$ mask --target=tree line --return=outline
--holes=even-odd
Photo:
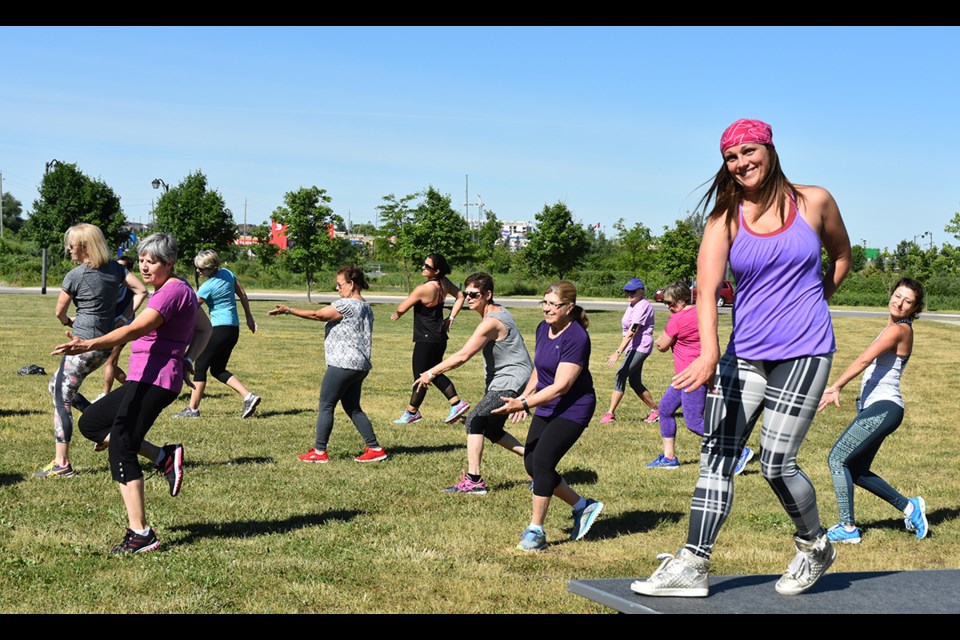
[[[218,190],[211,188],[205,175],[198,169],[164,191],[156,202],[149,231],[170,231],[177,236],[183,258],[211,248],[245,264],[250,271],[301,274],[310,294],[317,273],[349,263],[378,263],[400,273],[407,291],[423,257],[430,252],[442,253],[454,266],[516,276],[517,280],[572,278],[591,295],[616,295],[623,280],[639,275],[651,290],[675,280],[693,279],[704,220],[703,212],[692,212],[657,233],[642,223],[617,219],[610,237],[598,226],[581,224],[563,201],[547,204],[535,215],[524,247],[510,246],[501,232],[502,224],[495,212],[487,209],[483,223],[472,230],[450,199],[433,187],[401,196],[387,194],[376,208],[377,224],[358,224],[350,231],[371,237],[373,242],[357,243],[342,235],[329,234],[330,228],[347,231],[343,217],[334,212],[331,195],[318,186],[301,187],[286,193],[270,219],[287,226],[288,250],[283,252],[269,242],[271,229],[266,223],[250,230],[258,242],[245,248],[234,245],[239,233],[232,214]],[[58,163],[44,174],[30,214],[24,219],[22,204],[8,193],[3,193],[4,240],[0,245],[7,257],[0,261],[0,274],[6,274],[18,243],[60,250],[64,230],[81,221],[100,226],[112,247],[129,246],[131,232],[118,195],[103,181],[85,176],[75,164]],[[927,283],[932,298],[939,294],[960,301],[960,248],[947,243],[923,248],[913,240],[902,240],[893,251],[883,250],[875,261],[868,261],[865,248],[854,244],[852,276],[835,298],[840,303],[877,304],[893,276],[906,275]],[[960,212],[944,228],[960,242]]]

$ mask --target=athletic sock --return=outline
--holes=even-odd
[[[159,453],[157,459],[154,464],[158,467],[162,464],[165,459],[167,454],[163,448],[159,448]]]
[[[135,533],[141,536],[147,536],[150,532],[150,527],[145,528],[147,529],[140,530],[136,529],[132,529]]]
[[[572,506],[573,510],[582,510],[587,504],[586,499],[581,496],[577,502]]]
[[[482,481],[482,475],[478,474],[476,475],[468,473],[467,475],[473,483],[478,483]]]
[[[538,531],[542,533],[544,532],[544,530],[543,525],[538,525],[531,522],[528,527],[528,529]]]
[[[911,515],[914,509],[913,503],[908,501],[907,506],[903,511],[903,514],[908,517]]]

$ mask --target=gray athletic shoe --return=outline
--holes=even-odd
[[[807,541],[795,536],[795,542],[797,554],[775,586],[777,592],[784,595],[797,595],[813,587],[816,583],[834,562],[837,554],[826,533],[822,533],[815,541]]]
[[[175,418],[200,418],[200,413],[199,409],[193,409],[188,406],[181,411],[172,415]]]
[[[254,412],[261,401],[261,398],[251,393],[243,402],[242,417],[243,419],[250,417]]]
[[[681,549],[676,558],[671,554],[661,554],[656,557],[663,562],[648,580],[636,580],[631,585],[631,590],[636,593],[649,596],[706,597],[709,592],[709,571],[710,561],[700,557],[685,549]]]

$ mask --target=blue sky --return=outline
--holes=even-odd
[[[173,185],[198,168],[222,194],[238,222],[258,223],[268,219],[287,191],[314,184],[328,191],[335,211],[354,222],[372,222],[383,194],[408,194],[433,185],[463,211],[467,175],[471,205],[479,200],[503,220],[530,219],[547,204],[563,200],[583,223],[599,224],[611,236],[616,219],[644,223],[657,233],[696,206],[704,184],[720,168],[719,135],[739,116],[771,122],[784,170],[792,182],[824,186],[836,197],[853,242],[892,249],[901,239],[958,244],[942,227],[960,210],[959,29],[911,27],[614,27],[303,27],[0,27],[4,95],[0,103],[0,167],[4,187],[31,209],[47,160],[76,163],[85,174],[102,179],[118,193],[128,219],[147,222],[155,192],[149,183],[158,177]]]

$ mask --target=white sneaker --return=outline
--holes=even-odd
[[[709,569],[710,561],[700,557],[685,549],[681,549],[676,558],[671,554],[661,554],[657,556],[657,560],[662,560],[660,567],[646,580],[636,580],[631,585],[631,590],[636,593],[649,596],[706,597],[709,592]]]
[[[797,595],[813,587],[816,583],[834,562],[837,554],[825,532],[814,541],[807,541],[797,537],[795,541],[797,553],[785,572],[776,584],[775,588],[778,593],[785,595]]]

